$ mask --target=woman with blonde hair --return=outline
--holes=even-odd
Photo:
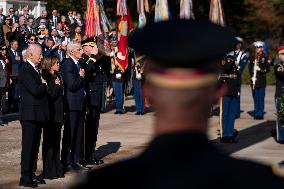
[[[41,66],[42,70],[42,76],[46,81],[48,86],[49,114],[49,122],[46,126],[43,131],[43,174],[45,179],[55,179],[63,176],[63,172],[62,167],[60,160],[60,151],[61,131],[63,120],[63,88],[62,81],[61,77],[59,73],[60,67],[58,58],[54,56],[48,56],[43,58]]]

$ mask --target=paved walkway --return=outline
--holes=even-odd
[[[236,127],[240,132],[239,139],[239,143],[233,144],[220,144],[217,139],[218,117],[214,115],[210,120],[210,127],[208,134],[211,140],[221,149],[235,157],[255,160],[265,164],[274,164],[284,159],[284,145],[277,144],[270,135],[270,130],[275,127],[274,102],[274,87],[268,87],[266,91],[266,111],[265,120],[261,121],[256,121],[246,112],[252,110],[253,107],[250,88],[245,85],[242,90],[242,108],[243,112],[240,119],[236,120]],[[149,113],[143,116],[136,116],[134,111],[133,100],[127,100],[126,105],[129,112],[123,115],[114,115],[113,110],[102,115],[100,131],[98,139],[98,155],[104,159],[107,164],[139,154],[146,146],[152,136],[153,113]],[[18,121],[12,121],[8,126],[0,127],[0,188],[23,188],[18,186],[20,174],[21,131],[20,125]],[[38,188],[63,188],[69,183],[75,180],[73,174],[68,174],[65,178],[54,180],[47,180],[47,185],[42,185]],[[39,174],[41,169],[41,159],[38,160]]]

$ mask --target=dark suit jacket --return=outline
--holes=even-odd
[[[22,61],[22,57],[21,52],[16,51],[18,52],[17,53],[21,60],[17,60],[15,59],[16,57],[12,50],[10,48],[8,51],[8,55],[10,63],[12,67],[12,76],[17,76],[18,74],[18,72],[22,64],[21,65]]]
[[[56,51],[57,51],[57,48],[50,48],[46,46],[44,46],[43,51],[43,55],[46,56],[54,56]]]
[[[54,56],[55,56],[59,59],[60,63],[64,62],[66,59],[66,52],[62,50],[60,51],[62,52],[61,57],[62,55],[62,60],[60,59],[60,55],[58,51],[58,49],[54,52]],[[61,65],[60,64],[60,66],[61,66]]]
[[[72,58],[68,58],[63,62],[62,67],[62,73],[64,84],[64,88],[67,101],[67,108],[71,111],[83,111],[84,109],[85,95],[85,83],[84,78],[80,77],[79,72],[79,70],[76,65]]]
[[[280,177],[273,175],[270,167],[242,160],[235,159],[221,153],[212,146],[205,135],[189,133],[172,134],[156,137],[150,144],[144,153],[137,157],[107,166],[100,168],[94,170],[88,174],[86,179],[82,179],[82,183],[73,188],[90,188],[94,187],[101,188],[121,188],[128,189],[132,188],[139,189],[205,189],[212,188],[227,189],[229,185],[229,189],[250,188],[259,188],[263,189],[270,188],[283,188],[284,182]]]
[[[19,71],[19,77],[18,75],[19,80],[20,92],[20,119],[23,120],[34,121],[38,121],[43,122],[48,121],[48,99],[47,88],[46,84],[42,84],[40,77],[40,76],[34,68],[28,62],[24,62],[22,66]]]
[[[49,121],[52,122],[56,122],[58,123],[63,122],[63,81],[61,81],[61,85],[57,85],[56,86],[55,81],[57,77],[60,79],[61,79],[61,77],[59,73],[57,73],[53,75],[49,73],[43,73],[43,76],[46,81],[47,81],[48,89],[48,95],[49,113]]]

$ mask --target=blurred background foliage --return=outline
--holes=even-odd
[[[245,41],[244,48],[250,48],[252,43],[257,40],[266,40],[269,42],[270,50],[269,55],[272,60],[275,55],[275,50],[279,44],[284,38],[284,0],[222,0],[226,24],[236,36],[242,37]],[[87,4],[87,0],[45,0],[48,2],[47,9],[50,13],[52,9],[57,9],[61,14],[65,14],[70,10],[75,10],[80,13],[84,14]],[[210,7],[210,0],[193,0],[193,11],[196,19],[208,19]],[[113,24],[115,26],[117,18],[116,15],[116,0],[104,0],[105,10],[110,20]],[[172,17],[178,17],[179,13],[179,0],[168,0]],[[134,26],[138,18],[136,0],[128,0],[128,4],[130,8]],[[274,82],[273,70],[268,75],[268,83],[273,84]],[[244,75],[244,82],[248,84],[249,78],[246,68]],[[149,0],[150,5],[154,6],[155,0]]]

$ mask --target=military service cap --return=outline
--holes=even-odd
[[[96,46],[96,42],[95,42],[94,38],[88,38],[81,41],[81,43],[82,47],[87,46],[95,47]]]
[[[217,69],[210,73],[206,71],[206,67],[210,67],[216,60],[221,58],[229,52],[233,50],[238,42],[232,33],[228,29],[207,21],[191,20],[174,20],[170,21],[165,21],[146,25],[145,27],[134,32],[129,41],[129,46],[135,49],[136,52],[146,55],[148,60],[153,60],[148,64],[154,64],[161,68],[146,74],[146,80],[162,87],[181,89],[195,88],[210,84],[213,82],[217,82]]]

